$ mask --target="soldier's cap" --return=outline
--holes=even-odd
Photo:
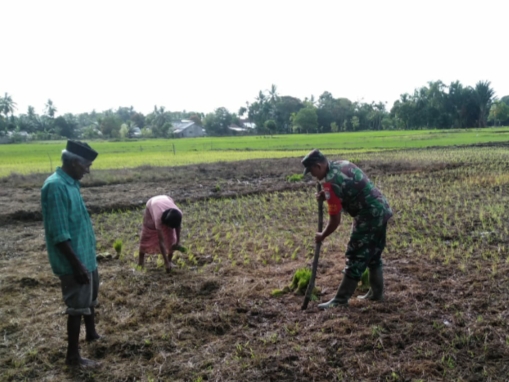
[[[314,149],[311,151],[303,158],[301,162],[305,168],[303,175],[304,174],[305,175],[310,172],[311,168],[311,166],[315,164],[325,162],[326,158],[318,149]]]
[[[67,151],[80,157],[91,162],[95,160],[98,155],[98,153],[90,147],[87,143],[78,141],[68,140],[67,142],[66,149]]]

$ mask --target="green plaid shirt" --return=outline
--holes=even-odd
[[[67,259],[57,248],[56,244],[70,240],[71,245],[76,255],[86,269],[91,272],[97,268],[96,251],[96,241],[90,217],[80,193],[80,184],[58,167],[56,172],[46,179],[41,191],[41,197],[42,211],[44,223],[46,244],[50,263],[53,271],[58,276],[72,274],[73,270]]]

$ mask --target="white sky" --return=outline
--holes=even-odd
[[[78,113],[132,105],[137,110],[148,114],[156,103],[172,111],[183,110],[209,112],[222,105],[234,113],[247,101],[252,102],[260,90],[265,90],[275,83],[280,94],[303,98],[329,91],[333,96],[366,101],[388,101],[388,108],[401,94],[425,85],[428,81],[440,79],[446,83],[456,80],[472,87],[478,80],[490,80],[498,98],[509,94],[507,20],[509,1],[443,0],[439,1],[383,0],[358,1],[246,0],[150,0],[102,1],[11,0],[3,2],[0,11],[0,96],[7,91],[18,105],[17,113],[25,113],[28,105],[33,105],[40,114],[45,103],[50,97],[60,113]]]

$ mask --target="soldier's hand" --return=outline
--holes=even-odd
[[[315,241],[316,243],[320,243],[326,238],[324,237],[322,232],[317,232],[315,235]]]
[[[317,193],[315,193],[315,198],[316,196],[317,201],[324,201],[325,199],[325,191],[323,190]]]

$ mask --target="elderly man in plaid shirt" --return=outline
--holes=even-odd
[[[88,144],[77,141],[68,141],[66,148],[62,153],[62,168],[58,167],[55,173],[46,179],[41,191],[41,200],[47,250],[53,272],[60,278],[63,297],[67,308],[68,319],[67,323],[68,345],[66,360],[66,364],[84,367],[96,367],[98,363],[81,357],[79,353],[79,338],[81,322],[81,317],[84,316],[87,341],[92,341],[100,338],[95,329],[94,308],[97,304],[99,280],[96,257],[96,241],[90,217],[81,196],[79,180],[86,174],[90,173],[90,167],[98,154]]]

